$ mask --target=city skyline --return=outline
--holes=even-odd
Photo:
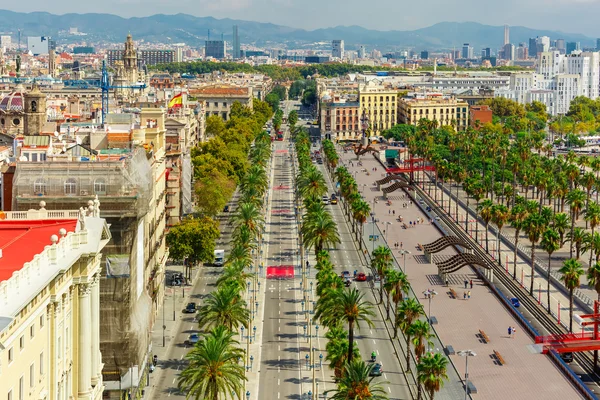
[[[174,4],[166,4],[158,0],[128,0],[122,1],[110,0],[100,3],[76,2],[72,0],[57,0],[51,5],[40,0],[31,0],[24,4],[12,4],[4,9],[19,12],[48,12],[56,14],[79,13],[100,13],[113,14],[128,18],[146,16],[157,14],[171,14],[184,13],[201,17],[211,16],[220,19],[237,19],[271,23],[309,30],[320,29],[329,27],[358,25],[365,28],[385,31],[390,30],[407,30],[423,28],[439,22],[475,22],[498,26],[506,24],[510,26],[524,26],[537,29],[554,29],[569,33],[579,33],[596,37],[600,35],[600,30],[595,23],[593,16],[596,12],[600,12],[600,2],[593,1],[583,2],[574,2],[566,0],[554,0],[551,8],[542,0],[509,1],[498,5],[496,10],[491,10],[489,5],[484,7],[472,0],[463,1],[463,6],[457,8],[455,4],[434,0],[434,4],[411,4],[412,13],[406,13],[407,9],[403,3],[386,0],[379,5],[386,8],[391,12],[372,14],[374,18],[368,18],[369,12],[356,12],[360,4],[336,0],[332,0],[326,10],[321,8],[319,3],[309,1],[299,4],[286,0],[239,0],[224,2],[217,2],[182,0]],[[538,17],[534,21],[529,17],[532,12]],[[520,9],[519,13],[510,12],[514,9]]]

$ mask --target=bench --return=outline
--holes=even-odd
[[[469,381],[467,386],[468,390],[468,392],[472,394],[476,394],[477,393],[477,389],[472,382],[473,381]]]
[[[485,342],[485,343],[489,343],[490,341],[489,337],[487,335],[483,330],[479,330],[479,333],[481,337]]]
[[[446,348],[446,353],[448,356],[453,355],[455,355],[456,354],[454,349],[452,345],[447,345]]]
[[[458,297],[458,295],[457,294],[453,288],[450,288],[450,292],[453,299],[457,299]]]
[[[496,359],[499,363],[501,365],[507,364],[506,363],[505,361],[499,352],[495,350],[493,352]]]
[[[438,323],[437,318],[435,316],[431,316],[429,319],[430,325],[437,325]]]

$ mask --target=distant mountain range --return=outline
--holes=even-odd
[[[197,17],[185,14],[167,15],[161,14],[138,18],[124,18],[109,14],[74,14],[56,15],[44,12],[22,13],[0,10],[0,28],[17,40],[17,31],[21,29],[22,43],[26,43],[26,36],[50,36],[56,39],[58,44],[87,42],[91,44],[123,42],[127,33],[131,33],[136,42],[185,43],[192,46],[203,46],[210,30],[211,38],[218,39],[223,35],[224,39],[231,43],[233,25],[238,25],[241,44],[252,44],[258,46],[271,46],[284,45],[288,48],[318,47],[321,41],[324,48],[329,48],[329,42],[334,39],[344,39],[348,50],[362,45],[383,50],[403,49],[411,47],[417,50],[433,50],[459,48],[465,43],[469,43],[477,51],[484,47],[499,48],[503,43],[503,26],[493,26],[470,22],[459,23],[443,22],[424,28],[408,31],[380,31],[367,29],[359,26],[340,26],[309,31],[268,23],[206,17]],[[539,30],[514,25],[510,30],[511,43],[527,42],[530,37],[548,36],[552,39],[562,39],[581,42],[581,47],[595,47],[595,40],[584,35],[547,30]],[[76,28],[87,36],[68,35],[69,28]]]

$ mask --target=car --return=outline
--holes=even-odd
[[[196,304],[197,303],[192,302],[188,303],[183,311],[183,313],[195,313],[196,311]]]
[[[510,301],[513,307],[518,308],[520,307],[520,302],[518,298],[514,297],[510,299]]]
[[[571,352],[566,352],[564,353],[560,353],[560,356],[562,360],[566,363],[571,363],[573,360],[573,353]]]
[[[338,202],[337,198],[333,197],[330,200],[330,204],[334,205],[338,203]]]
[[[346,271],[348,270],[342,272],[342,277],[346,279],[350,278],[351,274],[350,275],[350,271]]]
[[[376,282],[380,282],[381,280],[380,276],[378,274],[374,274],[373,277],[373,281]]]
[[[345,283],[346,288],[347,287],[351,286],[351,282],[352,283],[350,279],[346,279],[344,285]]]
[[[186,345],[193,345],[199,342],[199,335],[196,333],[189,335],[185,342]]]
[[[229,205],[225,205],[223,211],[224,212],[229,212],[230,208],[229,209]]]
[[[322,200],[323,204],[327,205],[328,203],[329,205],[329,199],[327,195],[323,195]]]
[[[371,376],[381,376],[383,372],[382,371],[382,365],[379,363],[375,363],[369,374]]]
[[[432,210],[430,206],[427,206],[426,209],[427,212],[431,212]]]
[[[357,281],[366,281],[367,279],[367,278],[366,274],[361,272],[362,273],[358,273],[355,279]]]

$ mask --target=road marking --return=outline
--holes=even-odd
[[[391,390],[389,386],[388,388],[388,392],[391,393]]]
[[[373,343],[376,344],[376,342],[377,341],[373,340]]]
[[[277,397],[279,400],[280,396],[280,392],[279,391]]]
[[[182,360],[184,356],[185,355],[181,355],[180,360]]]
[[[280,379],[278,377],[278,385],[280,385]]]
[[[173,378],[172,384],[175,384],[176,380],[176,378]]]
[[[383,374],[385,379],[387,380],[388,379],[386,374],[385,373]]]
[[[377,355],[379,356],[380,354],[378,350],[376,350]]]

